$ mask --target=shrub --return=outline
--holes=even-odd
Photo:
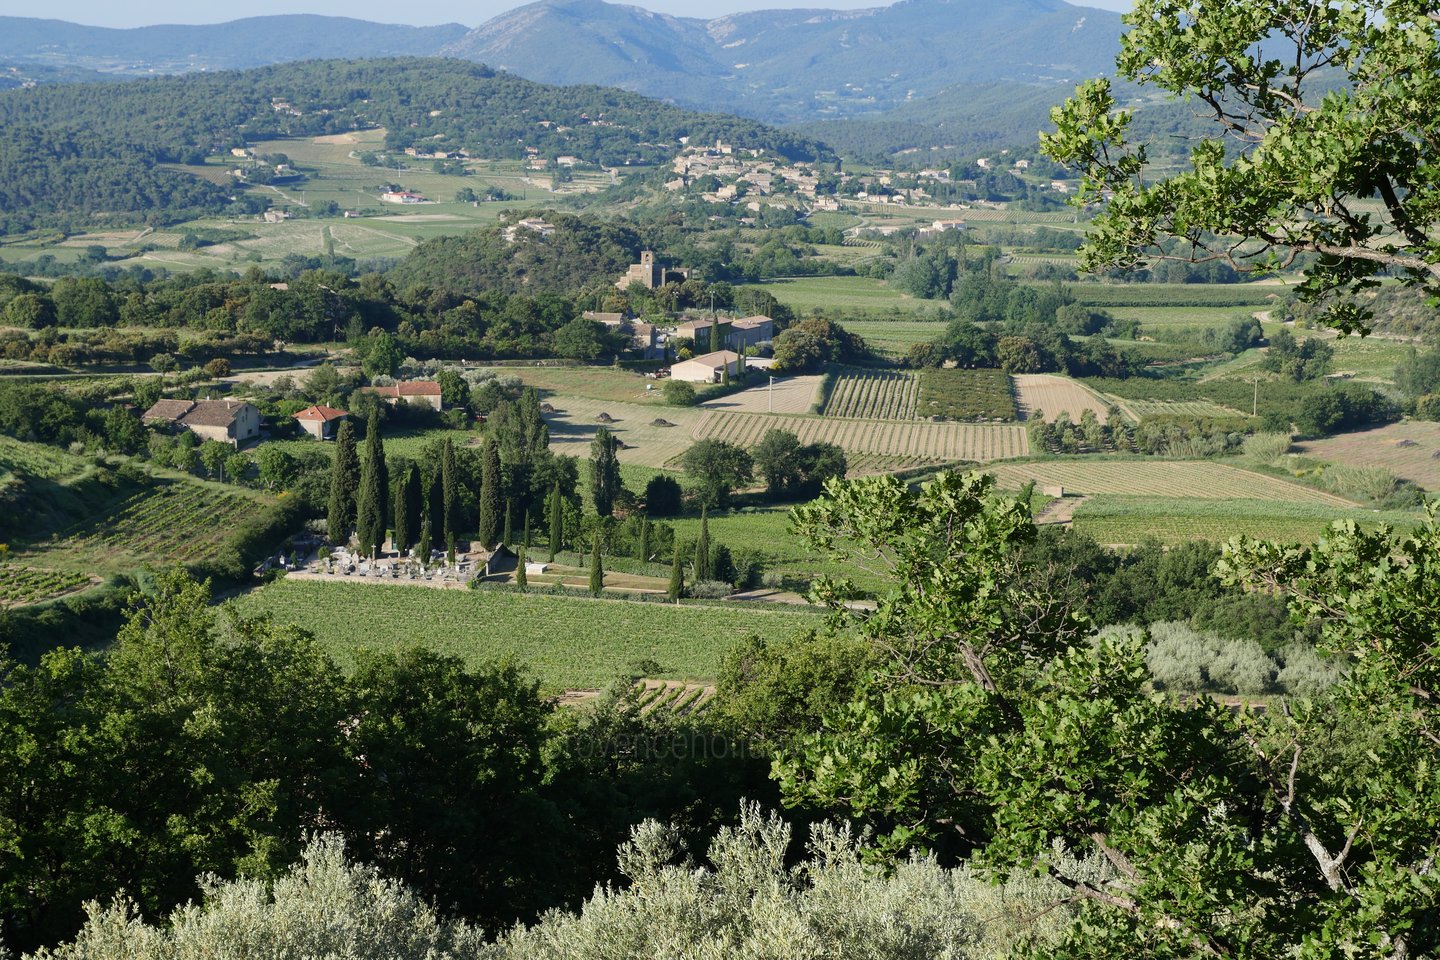
[[[691,597],[699,599],[722,599],[734,592],[734,587],[729,583],[713,580],[700,580],[690,585],[689,592]]]
[[[1151,624],[1150,631],[1152,641],[1146,657],[1146,663],[1157,685],[1165,689],[1193,692],[1206,691],[1251,695],[1263,694],[1273,685],[1276,667],[1258,643],[1249,639],[1228,639],[1196,630],[1187,623],[1170,621]]]
[[[1242,452],[1245,457],[1263,463],[1270,463],[1288,454],[1292,446],[1291,439],[1288,433],[1277,433],[1267,432],[1253,434],[1242,441]]]
[[[694,386],[688,382],[671,379],[665,382],[663,389],[664,398],[666,403],[675,406],[693,406],[696,401],[696,392]]]

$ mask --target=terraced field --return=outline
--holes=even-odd
[[[914,373],[906,371],[845,367],[839,372],[822,414],[827,417],[911,420],[915,418],[920,389],[919,377]]]
[[[1054,422],[1063,411],[1071,421],[1079,421],[1085,410],[1092,410],[1101,421],[1106,419],[1110,404],[1101,396],[1079,382],[1066,377],[1044,374],[1018,374],[1013,377],[1016,393],[1016,401],[1022,419],[1028,419],[1036,411],[1042,411],[1047,422]]]
[[[1336,495],[1263,474],[1211,461],[1174,461],[1136,459],[1132,460],[1069,460],[1000,464],[989,469],[1005,488],[1017,488],[1032,480],[1042,486],[1062,485],[1068,493],[1129,495],[1168,499],[1225,500],[1257,500],[1354,508],[1354,504]]]
[[[1017,425],[1002,425],[915,421],[893,421],[723,413],[706,413],[692,432],[693,439],[716,438],[751,447],[757,444],[766,431],[775,427],[795,433],[803,443],[823,441],[842,446],[851,457],[852,474],[865,455],[882,459],[909,458],[914,466],[952,462],[961,460],[986,461],[1027,455],[1028,445],[1024,429]]]

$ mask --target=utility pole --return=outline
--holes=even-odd
[[[767,412],[773,413],[773,375],[769,375],[768,379],[769,381],[767,392]]]
[[[1254,395],[1252,401],[1252,417],[1258,416],[1258,387],[1259,379],[1257,375],[1254,381]]]

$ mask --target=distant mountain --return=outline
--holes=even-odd
[[[710,20],[675,17],[601,0],[541,0],[498,16],[443,48],[445,53],[480,61],[542,82],[607,84],[703,109],[723,109],[775,122],[799,122],[824,118],[876,114],[961,84],[1000,84],[1069,87],[1078,80],[1111,72],[1123,27],[1117,13],[1052,0],[903,0],[891,6],[862,10],[772,10],[741,13]]]
[[[348,18],[309,15],[282,15],[247,18],[220,24],[198,25],[162,25],[125,29],[104,28],[36,18],[0,17],[0,62],[88,68],[108,73],[131,75],[182,73],[194,70],[235,69],[308,59],[428,55],[466,35],[468,28],[458,23],[426,28],[383,24]]]

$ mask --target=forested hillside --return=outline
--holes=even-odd
[[[160,164],[195,165],[214,153],[255,140],[332,134],[363,128],[385,127],[389,149],[401,149],[423,143],[429,151],[467,150],[478,157],[518,157],[531,147],[546,155],[569,153],[603,165],[662,163],[677,151],[680,138],[721,139],[790,156],[815,157],[828,152],[818,142],[747,120],[690,112],[612,88],[544,86],[463,61],[412,59],[304,62],[239,72],[166,77],[121,84],[52,85],[0,94],[0,230],[11,232],[43,225],[64,225],[101,217],[122,221],[171,222],[222,209],[230,201],[230,189]]]

